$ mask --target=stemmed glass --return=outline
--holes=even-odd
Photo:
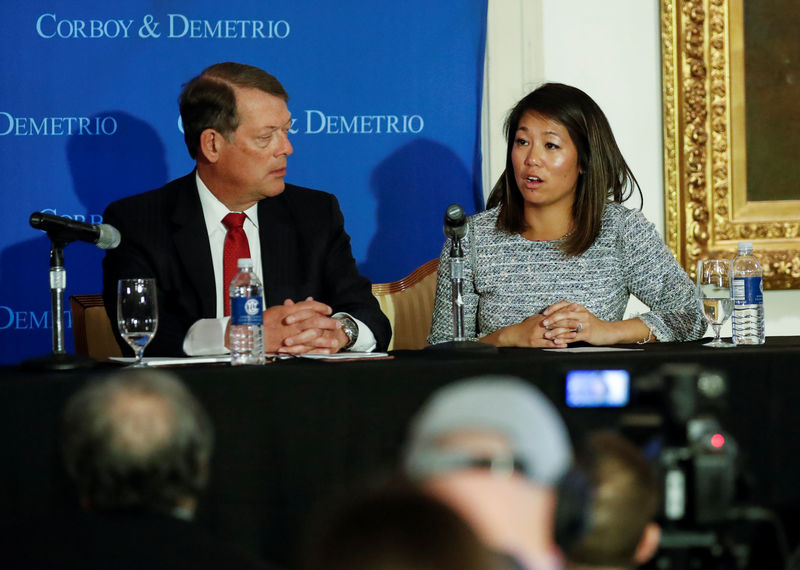
[[[144,350],[156,333],[158,322],[157,293],[155,279],[135,278],[131,279],[121,279],[118,283],[117,316],[119,330],[121,335],[137,354],[133,367],[141,367],[146,366],[142,359]]]
[[[734,305],[730,290],[732,269],[730,260],[718,259],[699,260],[697,264],[697,282],[696,280],[698,302],[706,320],[711,326],[715,336],[713,340],[703,345],[708,347],[723,348],[735,347],[733,343],[723,342],[720,338],[720,330],[722,326],[731,316]]]

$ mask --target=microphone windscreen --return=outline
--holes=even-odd
[[[466,221],[466,216],[462,207],[458,204],[451,204],[447,209],[445,215],[445,224],[451,227],[455,227],[463,225]]]
[[[109,224],[101,224],[95,227],[97,227],[99,231],[99,235],[95,243],[96,246],[101,249],[114,249],[120,244],[121,238],[120,232],[113,226]]]
[[[448,237],[462,239],[466,233],[466,225],[467,217],[462,207],[458,204],[451,204],[446,210],[444,218],[444,227],[445,235]]]
[[[36,229],[43,229],[42,226],[44,222],[45,218],[43,214],[39,212],[35,212],[30,215],[29,222],[30,226]]]

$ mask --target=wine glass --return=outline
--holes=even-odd
[[[136,353],[136,359],[132,367],[141,367],[146,366],[142,359],[144,350],[156,333],[158,322],[157,293],[155,279],[134,278],[132,279],[120,279],[118,283],[117,314],[118,327],[121,335]]]
[[[720,329],[732,314],[734,305],[730,290],[732,269],[730,260],[718,259],[710,259],[708,260],[699,260],[697,264],[697,290],[698,302],[706,320],[711,326],[715,335],[714,339],[702,346],[721,348],[729,348],[736,345],[727,342],[723,342],[720,338]]]

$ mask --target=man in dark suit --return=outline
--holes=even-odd
[[[64,409],[61,427],[61,449],[65,467],[77,490],[83,511],[72,516],[16,525],[0,534],[0,568],[92,569],[99,568],[132,569],[156,568],[185,569],[219,568],[247,570],[268,570],[269,566],[258,558],[213,535],[192,520],[199,495],[207,484],[213,441],[213,427],[204,409],[184,385],[170,373],[150,368],[121,371],[107,378],[92,381],[70,397]]]
[[[184,86],[179,102],[188,152],[196,161],[196,171],[161,188],[111,203],[104,214],[104,221],[118,228],[123,238],[119,247],[108,252],[104,261],[104,301],[116,331],[116,283],[122,277],[155,277],[158,287],[159,329],[147,351],[149,355],[209,354],[225,351],[226,303],[228,282],[223,278],[223,250],[230,231],[222,221],[230,213],[245,213],[243,229],[256,270],[264,283],[266,309],[263,314],[266,351],[288,353],[386,350],[391,336],[390,325],[371,293],[371,283],[358,273],[337,199],[331,194],[285,184],[287,158],[293,151],[288,135],[292,119],[286,104],[289,96],[276,78],[256,67],[231,62],[212,65]]]

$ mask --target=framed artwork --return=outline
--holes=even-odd
[[[796,11],[796,0],[661,0],[661,18],[666,242],[684,268],[694,277],[697,259],[713,257],[734,257],[738,241],[751,241],[764,269],[765,289],[800,289],[800,47],[796,30],[800,28],[800,11]]]

